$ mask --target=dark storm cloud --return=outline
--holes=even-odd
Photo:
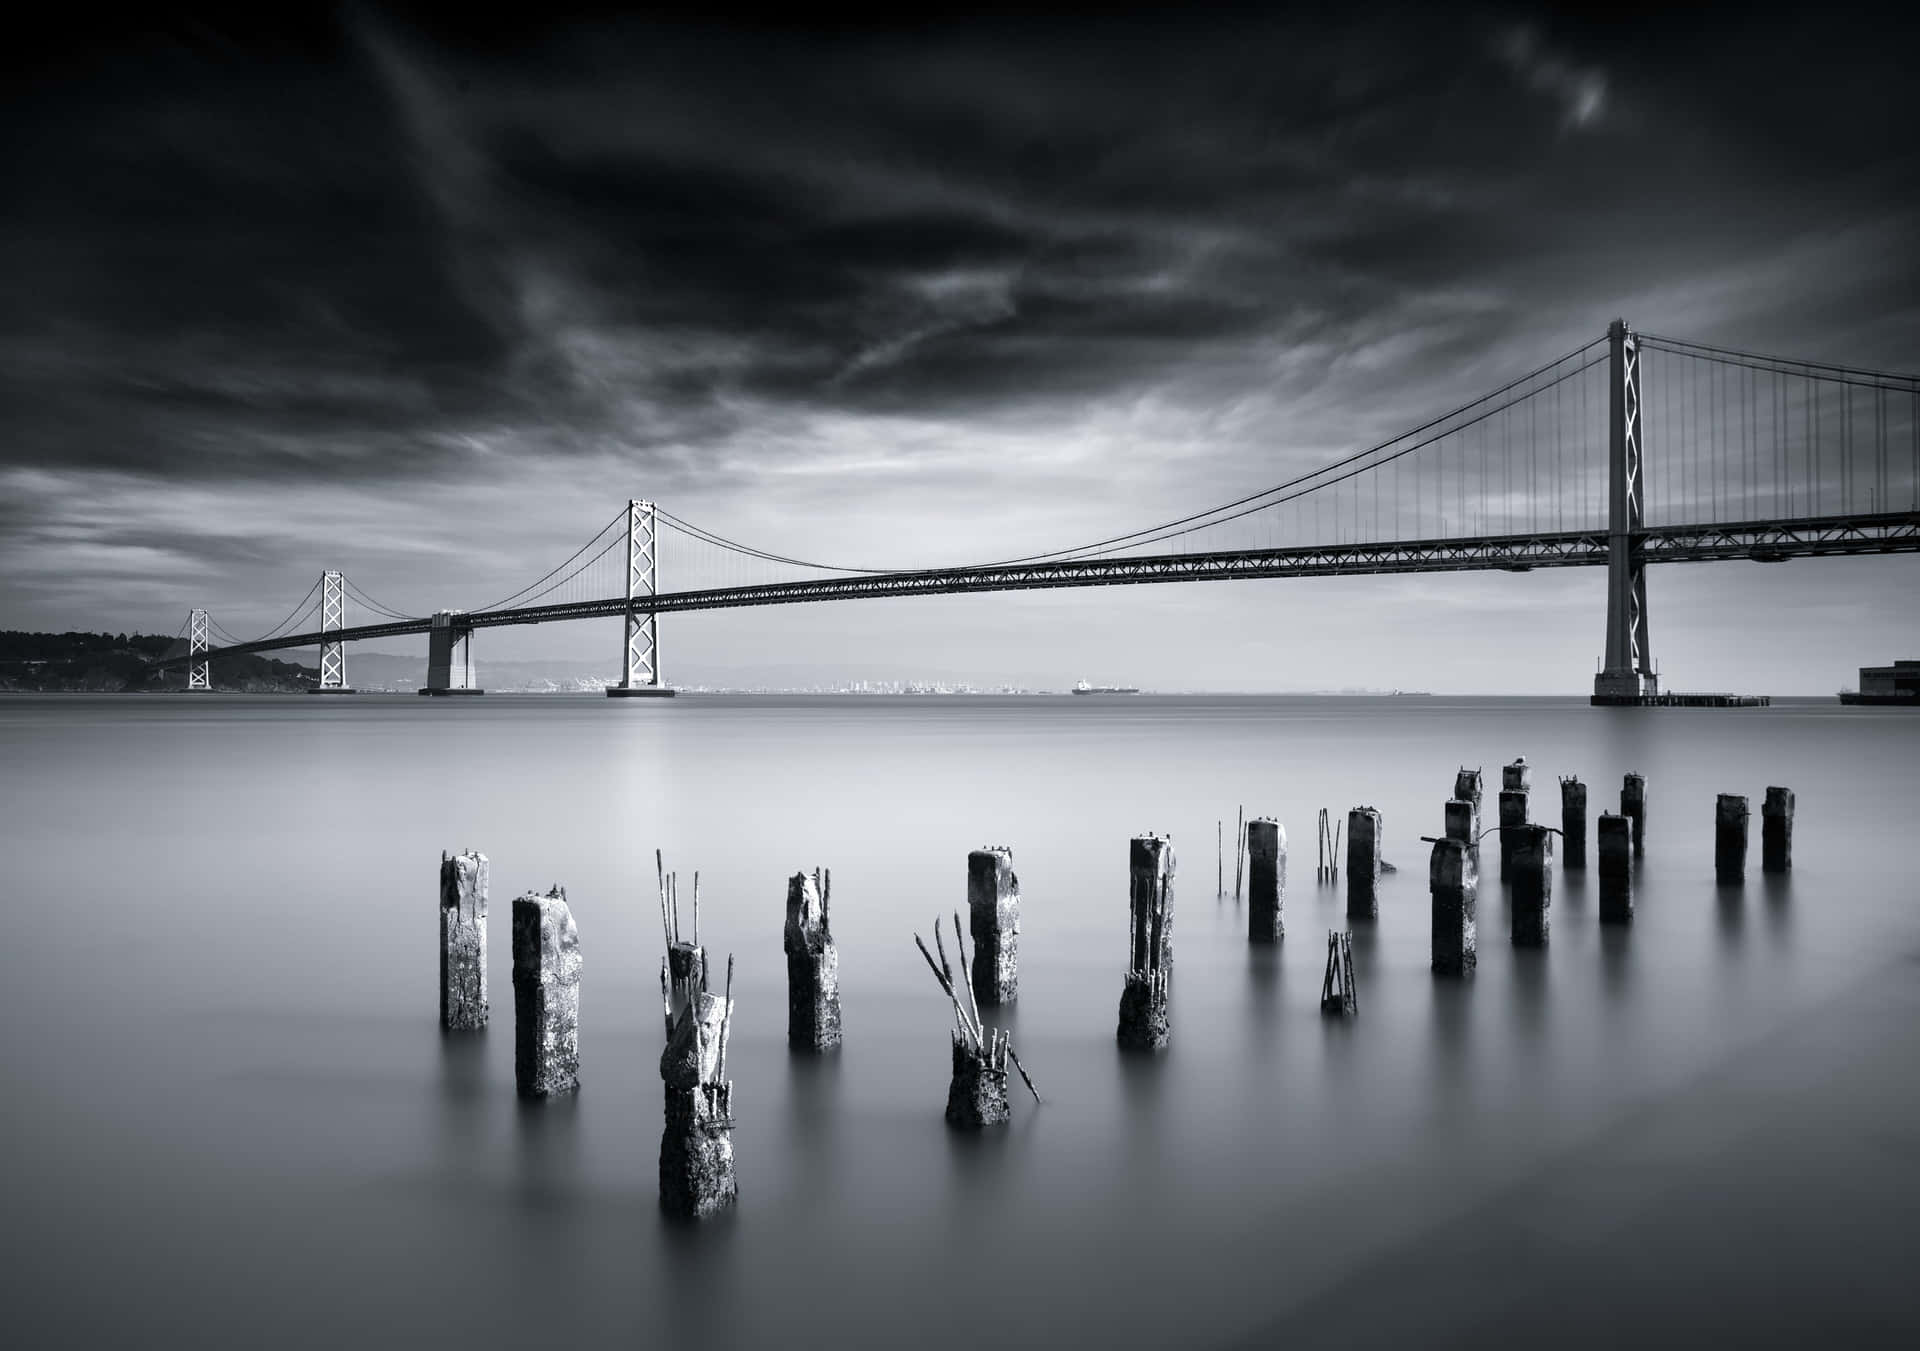
[[[1597,332],[1619,297],[1681,291],[1747,266],[1784,331],[1800,319],[1844,329],[1864,287],[1910,315],[1916,274],[1910,259],[1822,287],[1780,272],[1841,222],[1883,239],[1914,218],[1914,158],[1892,127],[1913,125],[1914,97],[1890,46],[1825,14],[1820,28],[1662,25],[1657,42],[1630,19],[1591,25],[1490,9],[1297,19],[1172,11],[1120,19],[932,20],[881,32],[564,16],[483,31],[347,9],[297,28],[182,23],[52,53],[30,74],[1,132],[9,194],[0,225],[0,467],[202,480],[443,480],[581,456],[611,456],[685,484],[809,453],[777,435],[738,440],[783,416],[894,416],[1042,428],[1146,391],[1201,412],[1256,394],[1311,407],[1320,390],[1385,419],[1451,394],[1480,364],[1496,376],[1568,333]]]

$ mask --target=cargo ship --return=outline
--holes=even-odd
[[[1082,679],[1072,688],[1072,693],[1076,695],[1134,694],[1140,693],[1138,687],[1101,685],[1093,685]]]

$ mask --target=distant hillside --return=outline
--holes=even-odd
[[[0,692],[99,692],[184,690],[188,674],[183,666],[152,677],[144,671],[148,661],[186,652],[187,646],[183,639],[154,635],[119,635],[73,632],[58,634],[0,631]],[[225,657],[210,667],[214,689],[241,692],[301,692],[317,683],[317,669],[261,656]]]

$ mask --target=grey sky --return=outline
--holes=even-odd
[[[805,557],[894,565],[1004,556],[1110,534],[1238,496],[1422,420],[1600,332],[1616,313],[1649,330],[1828,360],[1920,371],[1920,274],[1911,37],[1835,11],[1745,24],[1570,22],[1510,9],[1350,12],[1337,22],[1189,12],[919,23],[890,30],[572,18],[478,32],[367,10],[271,28],[174,21],[15,54],[0,153],[10,187],[0,215],[0,626],[171,630],[196,602],[241,635],[272,625],[328,565],[409,611],[480,604],[546,571],[635,494],[733,537]],[[1584,574],[1237,584],[858,604],[670,619],[663,627],[670,676],[748,678],[762,666],[843,678],[933,675],[1064,684],[1081,675],[1184,685],[1583,689],[1601,636],[1601,577]],[[1915,654],[1920,567],[1907,558],[1655,571],[1653,645],[1673,685],[1830,691],[1862,663]],[[558,652],[614,664],[610,622],[481,634],[478,658]]]

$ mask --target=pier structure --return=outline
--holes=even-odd
[[[435,613],[429,633],[428,683],[418,691],[422,696],[476,696],[485,693],[479,685],[472,657],[473,626],[465,617],[465,611],[443,610]]]

